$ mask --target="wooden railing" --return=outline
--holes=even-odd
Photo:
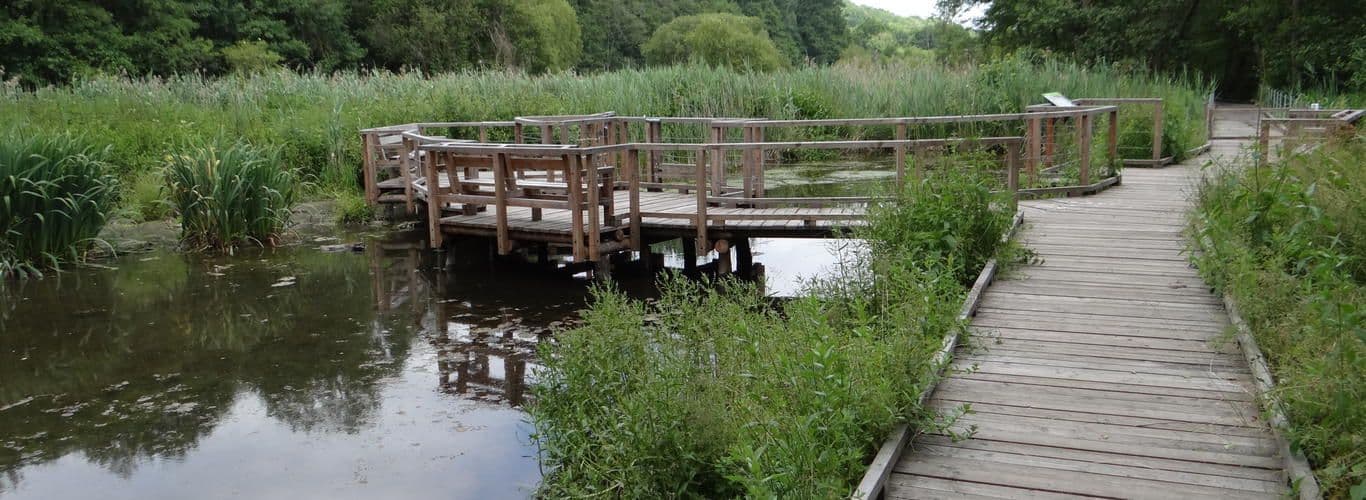
[[[819,209],[867,205],[871,198],[850,196],[815,198],[766,196],[765,175],[780,152],[798,150],[863,151],[892,157],[896,185],[925,176],[926,165],[948,152],[994,151],[1008,191],[1018,194],[1085,194],[1115,183],[1117,176],[1093,184],[1094,122],[1103,116],[1108,118],[1105,153],[1111,165],[1118,161],[1117,105],[1088,105],[1071,108],[1035,109],[1022,113],[951,116],[806,120],[683,117],[679,118],[623,117],[610,114],[520,117],[512,121],[416,123],[363,130],[367,200],[380,202],[379,175],[389,176],[385,189],[394,194],[395,183],[401,183],[403,202],[412,214],[417,212],[416,202],[425,202],[433,246],[441,246],[445,234],[461,234],[458,227],[442,229],[442,219],[458,215],[474,216],[492,207],[499,253],[513,249],[508,209],[530,213],[533,221],[541,219],[543,210],[569,211],[574,260],[595,260],[604,252],[642,248],[641,226],[648,219],[690,220],[698,248],[707,246],[712,229],[745,221],[790,221],[807,225],[856,223],[862,213]],[[1073,150],[1077,185],[1032,189],[1040,173],[1052,165],[1059,151],[1054,134],[1045,134],[1044,122],[1065,119],[1075,128],[1075,138],[1067,143]],[[641,206],[642,193],[676,192],[696,202],[694,211],[651,211]],[[889,140],[775,141],[770,137],[795,137],[825,127],[853,135],[892,136]],[[626,213],[618,214],[615,193],[624,191],[629,201]],[[1018,132],[990,137],[961,136],[983,130]],[[738,171],[742,185],[728,186],[728,177]],[[681,134],[698,142],[668,140]],[[1148,103],[1152,100],[1120,100],[1116,103]],[[519,233],[519,240],[536,237]],[[931,132],[945,136],[925,138]]]
[[[1340,134],[1351,134],[1356,132],[1358,122],[1366,115],[1366,110],[1358,109],[1330,109],[1261,108],[1258,117],[1258,165],[1264,165],[1270,160],[1272,139],[1276,137],[1281,139],[1281,152],[1286,153],[1291,152],[1306,144],[1316,144]]]

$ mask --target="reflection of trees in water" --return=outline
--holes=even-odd
[[[361,256],[298,252],[282,257],[232,259],[230,268],[165,256],[159,260],[120,262],[120,271],[69,273],[8,289],[0,325],[0,445],[0,491],[17,483],[21,466],[50,460],[78,451],[115,473],[130,474],[146,457],[180,458],[220,421],[240,394],[257,394],[263,401],[269,415],[296,429],[324,429],[355,432],[379,405],[379,380],[396,372],[409,347],[411,332],[404,323],[375,315],[365,261]],[[285,276],[296,276],[295,285],[274,287]]]

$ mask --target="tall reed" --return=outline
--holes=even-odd
[[[35,136],[12,130],[0,134],[0,270],[0,279],[10,276],[40,276],[43,269],[56,269],[64,262],[77,259],[92,245],[116,204],[119,185],[106,161],[107,151],[93,147],[81,138],[67,135]]]
[[[273,151],[237,143],[226,146],[212,145],[191,148],[187,151],[169,156],[166,161],[166,176],[173,205],[181,221],[181,235],[183,244],[192,249],[230,252],[239,245],[248,244],[271,246],[276,244],[290,218],[290,208],[297,198],[297,183],[295,174],[282,164]]]

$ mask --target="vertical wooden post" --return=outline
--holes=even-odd
[[[725,151],[719,147],[716,147],[711,154],[712,170],[712,190],[715,196],[721,196],[724,194],[725,182]],[[724,128],[713,125],[711,128],[711,143],[720,145],[724,140]]]
[[[572,256],[575,262],[582,262],[585,256],[582,211],[583,205],[582,200],[581,183],[579,179],[580,156],[576,153],[562,156],[565,167],[567,187],[567,194],[570,207],[569,211],[571,230]]]
[[[748,198],[753,197],[754,181],[754,154],[752,149],[742,149],[743,187],[743,197]],[[748,143],[754,142],[753,137],[753,127],[747,126],[742,128],[743,142]]]
[[[488,143],[488,130],[486,126],[480,126],[478,129],[478,139],[480,143]]]
[[[1056,138],[1055,132],[1056,122],[1055,118],[1050,117],[1046,119],[1046,138],[1044,148],[1043,168],[1046,169],[1052,167],[1055,160]]]
[[[725,239],[721,239],[716,242],[713,249],[718,253],[716,268],[718,275],[729,275],[732,271],[732,267],[731,250],[729,242]]]
[[[1042,127],[1043,119],[1039,118],[1028,119],[1027,144],[1025,158],[1025,166],[1027,174],[1027,183],[1032,186],[1035,185],[1041,157],[1042,144],[1043,140],[1042,133]]]
[[[601,225],[602,225],[600,192],[601,177],[598,173],[596,156],[589,153],[586,167],[583,172],[586,176],[588,205],[588,238],[589,260],[595,262],[600,259]]]
[[[524,132],[524,128],[523,124],[519,123],[514,123],[514,144],[523,144],[525,140]]]
[[[755,197],[760,198],[765,197],[765,149],[761,146],[755,151],[756,157],[756,193]],[[755,132],[756,142],[761,144],[765,142],[765,129],[761,126],[757,126]]]
[[[896,182],[898,189],[904,186],[906,157],[906,145],[899,143],[895,149]],[[898,141],[906,141],[908,136],[908,124],[904,121],[896,125],[895,138]]]
[[[1020,143],[1007,143],[1006,150],[1007,190],[1011,193],[1012,199],[1018,202],[1019,198],[1019,182],[1020,158],[1020,149],[1029,141],[1023,141]]]
[[[509,162],[506,154],[496,153],[494,164],[494,182],[496,214],[496,226],[497,250],[499,255],[508,255],[511,251],[511,243],[508,224],[507,187]]]
[[[415,155],[411,154],[413,150],[413,141],[407,137],[401,137],[401,142],[400,155],[398,159],[399,169],[404,180],[405,211],[410,215],[416,215],[416,210],[414,196],[415,187],[414,182],[414,174],[411,167],[416,162]]]
[[[697,241],[693,238],[681,238],[684,264],[684,271],[690,273],[696,271],[696,265],[698,249]]]
[[[697,235],[695,241],[696,248],[699,253],[707,253],[707,192],[707,150],[699,149],[696,154],[695,176],[696,190],[696,208],[695,221]]]
[[[642,219],[640,205],[640,177],[638,173],[639,165],[639,151],[633,148],[626,151],[626,167],[631,173],[628,181],[630,220],[630,246],[635,251],[642,251],[641,223]],[[648,253],[643,256],[647,261],[649,257]]]
[[[751,246],[750,238],[746,237],[740,237],[735,242],[735,249],[737,260],[737,271],[747,277],[751,275],[753,270],[753,256]]]
[[[1118,109],[1108,113],[1107,154],[1107,164],[1112,167],[1118,163],[1118,124],[1119,116]]]
[[[364,191],[367,203],[373,206],[378,203],[378,191],[376,170],[375,163],[376,146],[373,138],[374,134],[370,133],[362,133],[361,136],[363,144],[363,149],[364,159],[362,168],[364,180]]]
[[[663,151],[653,150],[649,154],[649,178],[651,182],[660,182],[659,171],[663,157]],[[662,123],[659,119],[655,118],[647,121],[647,143],[662,143]]]
[[[1092,129],[1091,124],[1092,122],[1090,114],[1083,113],[1076,117],[1075,122],[1077,129],[1077,137],[1079,180],[1080,184],[1085,185],[1090,184],[1090,166]]]
[[[426,201],[428,212],[429,240],[431,248],[441,248],[444,242],[441,219],[445,196],[439,183],[436,156],[441,153],[434,151],[427,151],[425,156],[419,155],[423,163],[423,172],[427,180],[428,196]],[[456,183],[452,182],[451,188],[455,189]]]
[[[1152,158],[1155,162],[1162,159],[1162,146],[1164,103],[1160,100],[1154,104],[1153,120],[1153,124],[1152,128],[1153,132]]]

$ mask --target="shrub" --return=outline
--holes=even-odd
[[[186,246],[196,249],[232,251],[237,246],[248,243],[269,246],[275,245],[290,216],[289,210],[296,198],[296,179],[292,172],[280,164],[274,152],[253,147],[242,142],[226,146],[205,146],[192,148],[187,152],[170,156],[166,163],[166,175],[173,205],[181,220],[181,239]]]
[[[93,243],[106,222],[117,200],[118,184],[105,161],[107,151],[93,148],[80,138],[68,136],[33,137],[11,131],[0,136],[0,217],[0,278],[12,275],[25,276],[41,276],[41,269],[57,269],[62,262],[77,259]]]
[[[961,327],[956,316],[965,292],[959,272],[967,262],[983,262],[999,250],[995,244],[1010,218],[1007,200],[992,196],[981,179],[963,173],[910,188],[871,219],[869,252],[855,252],[836,275],[811,283],[808,294],[777,307],[752,286],[726,280],[714,288],[670,276],[661,283],[662,297],[655,303],[634,302],[612,288],[598,289],[580,328],[557,335],[557,344],[543,347],[544,370],[538,377],[531,413],[545,462],[554,468],[541,484],[543,496],[634,498],[680,497],[833,498],[846,496],[880,442],[895,425],[913,415],[929,419],[916,407],[918,394],[933,377],[930,361],[944,335]],[[948,241],[970,230],[995,231],[984,243]],[[910,225],[905,230],[882,225]]]
[[[1302,156],[1293,156],[1264,168],[1228,169],[1213,173],[1199,191],[1196,233],[1208,245],[1197,259],[1201,272],[1211,284],[1232,296],[1267,359],[1277,383],[1275,396],[1281,401],[1289,423],[1288,439],[1308,457],[1328,498],[1344,498],[1366,488],[1366,380],[1366,248],[1366,174],[1360,166],[1366,161],[1366,142],[1359,138]]]
[[[259,41],[239,41],[233,45],[221,49],[222,54],[228,66],[233,72],[247,74],[261,73],[269,70],[279,68],[282,60],[282,56],[271,50],[266,42],[258,40]]]
[[[666,65],[692,62],[734,68],[747,68],[762,71],[774,70],[784,66],[782,57],[764,29],[762,19],[722,13],[711,13],[679,17],[659,27],[651,38],[642,47],[642,53],[651,65]]]

